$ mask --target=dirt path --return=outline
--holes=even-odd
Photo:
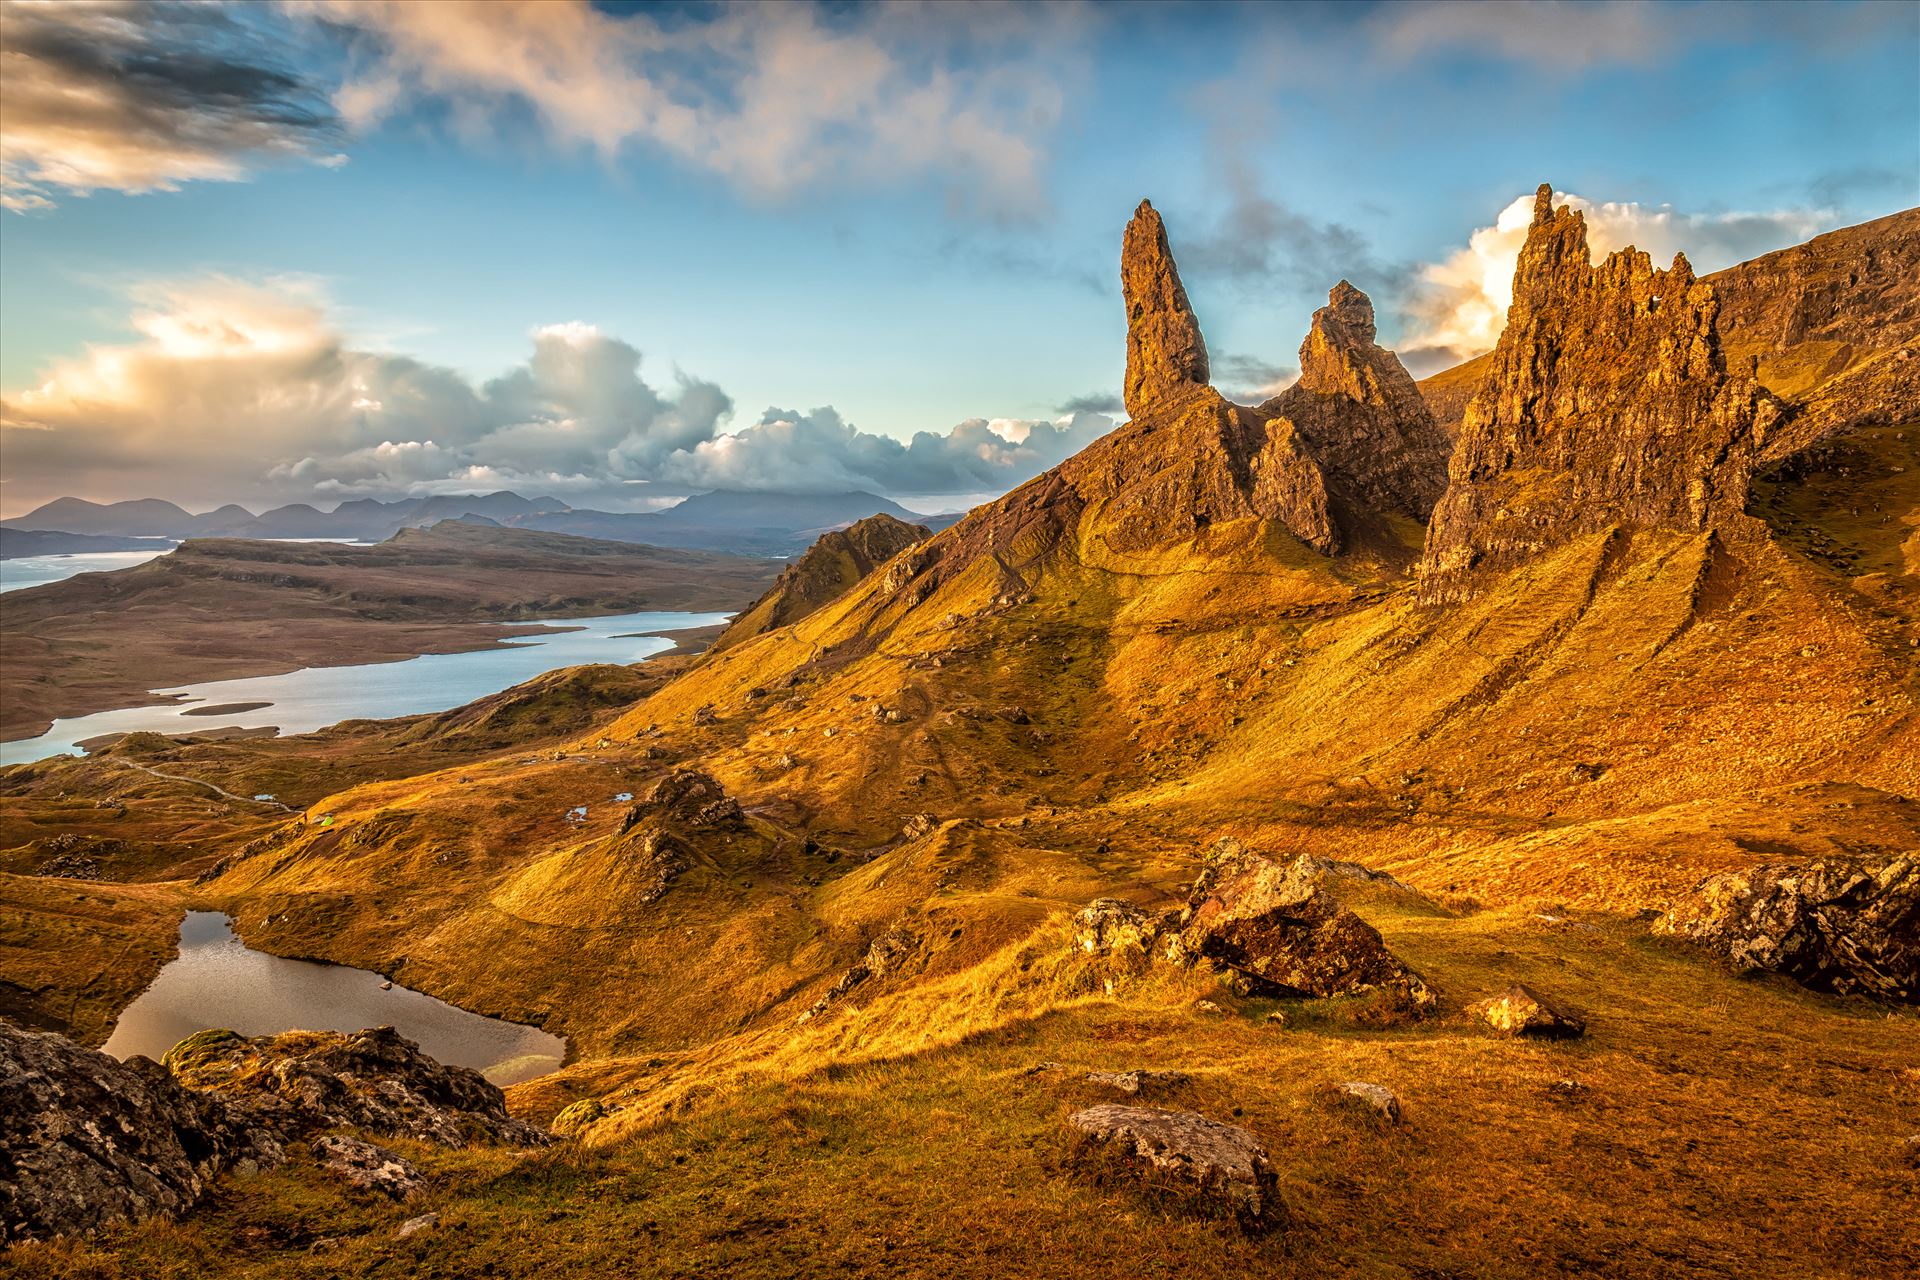
[[[301,811],[276,800],[262,800],[233,793],[213,783],[200,779],[163,773],[150,767],[126,760],[118,760],[114,762],[158,778],[207,788],[223,798],[238,803],[261,805],[278,809],[289,814],[297,813]]]

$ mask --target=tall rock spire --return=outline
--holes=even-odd
[[[1446,487],[1449,444],[1412,379],[1393,352],[1376,345],[1374,307],[1366,294],[1342,279],[1330,292],[1328,305],[1318,310],[1300,350],[1301,376],[1293,386],[1261,406],[1261,411],[1289,418],[1328,473],[1342,482],[1352,495],[1374,509],[1399,511],[1424,522]]]
[[[1629,247],[1592,266],[1581,213],[1553,206],[1550,186],[1540,186],[1529,233],[1516,265],[1512,305],[1485,381],[1469,403],[1450,465],[1448,489],[1435,510],[1421,567],[1420,597],[1431,604],[1475,595],[1477,571],[1510,567],[1553,545],[1615,525],[1697,531],[1729,523],[1741,517],[1756,452],[1779,408],[1748,376],[1729,376],[1715,335],[1717,298],[1680,254],[1668,270],[1655,270],[1646,254]]]
[[[1128,416],[1138,418],[1149,406],[1178,392],[1208,383],[1210,374],[1206,348],[1171,254],[1163,222],[1149,202],[1143,199],[1125,231],[1121,263],[1121,284],[1128,317],[1128,342],[1124,394]]]

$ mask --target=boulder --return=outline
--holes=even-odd
[[[1086,1082],[1132,1095],[1157,1092],[1179,1087],[1190,1082],[1191,1078],[1186,1072],[1134,1069],[1126,1071],[1096,1071],[1085,1073]]]
[[[1251,1233],[1270,1229],[1281,1221],[1283,1211],[1277,1192],[1277,1180],[1265,1148],[1250,1130],[1217,1122],[1200,1114],[1104,1103],[1072,1114],[1067,1123],[1081,1135],[1079,1161],[1096,1169],[1115,1168],[1149,1189],[1169,1194],[1203,1216],[1232,1218]]]
[[[1324,872],[1306,854],[1283,864],[1246,849],[1233,840],[1223,840],[1212,849],[1167,946],[1167,957],[1181,963],[1209,962],[1227,972],[1234,989],[1242,995],[1333,997],[1383,990],[1410,1007],[1426,1008],[1434,1001],[1425,983],[1388,950],[1377,931],[1339,903],[1323,888]]]
[[[310,1148],[324,1168],[355,1189],[379,1193],[396,1200],[406,1200],[425,1184],[414,1166],[395,1152],[368,1142],[338,1134],[326,1134],[314,1140]]]
[[[1368,1082],[1346,1081],[1333,1086],[1336,1097],[1363,1107],[1375,1116],[1391,1125],[1402,1123],[1403,1113],[1400,1101],[1395,1093],[1384,1086]]]
[[[1585,1020],[1546,996],[1523,984],[1512,984],[1501,994],[1475,1004],[1468,1011],[1504,1035],[1538,1038],[1574,1038],[1585,1034]]]
[[[1906,1003],[1920,1002],[1920,855],[1905,853],[1870,859],[1829,858],[1802,864],[1772,864],[1710,877],[1654,924],[1654,932],[1688,939],[1709,948],[1742,969],[1780,972],[1811,988],[1843,994],[1858,993]]]
[[[1075,943],[1082,952],[1092,955],[1120,954],[1131,956],[1145,956],[1151,949],[1158,933],[1158,921],[1142,908],[1120,899],[1100,898],[1075,915]]]
[[[122,1062],[59,1036],[22,1031],[0,1021],[0,1227],[7,1242],[81,1234],[114,1222],[176,1215],[192,1205],[220,1172],[244,1158],[259,1164],[278,1163],[284,1153],[273,1139],[234,1122],[223,1105],[180,1085],[162,1067],[141,1056]]]

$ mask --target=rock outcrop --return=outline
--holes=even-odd
[[[1446,488],[1450,445],[1413,380],[1394,353],[1377,345],[1373,305],[1367,295],[1343,280],[1330,291],[1328,306],[1318,310],[1299,352],[1302,373],[1294,385],[1261,406],[1261,412],[1289,419],[1333,482],[1354,499],[1375,510],[1399,512],[1425,522]]]
[[[1685,938],[1707,947],[1742,969],[1781,972],[1812,988],[1844,994],[1859,993],[1907,1003],[1920,1002],[1920,857],[1904,854],[1874,860],[1833,858],[1800,865],[1773,864],[1711,877],[1655,923],[1655,932]]]
[[[1128,330],[1124,399],[1129,417],[1138,418],[1169,397],[1209,384],[1210,370],[1206,348],[1173,259],[1162,219],[1149,202],[1142,200],[1124,233],[1121,266],[1122,297],[1127,310]]]
[[[1420,573],[1420,597],[1426,604],[1466,599],[1477,592],[1476,573],[1510,567],[1573,537],[1618,525],[1698,531],[1740,520],[1756,455],[1779,412],[1779,403],[1749,376],[1728,374],[1715,332],[1717,297],[1678,254],[1669,270],[1655,270],[1646,254],[1629,248],[1591,265],[1582,215],[1569,208],[1553,209],[1550,188],[1542,185],[1515,274],[1512,304],[1486,379],[1469,403],[1449,471],[1449,487],[1434,512]]]
[[[222,1103],[181,1086],[162,1067],[142,1057],[122,1062],[53,1034],[24,1032],[0,1021],[0,1224],[7,1242],[84,1233],[113,1222],[175,1215],[190,1207],[219,1173],[241,1159],[258,1156],[276,1164],[281,1153],[271,1138],[234,1123]]]
[[[767,631],[795,623],[838,598],[883,563],[932,535],[927,529],[880,512],[845,528],[825,533],[797,559],[784,568],[772,587],[756,602],[740,614],[712,645],[712,651],[719,652]]]
[[[457,1147],[477,1140],[531,1146],[547,1141],[545,1133],[507,1115],[500,1091],[472,1070],[438,1064],[388,1027],[352,1034],[297,1032],[251,1040],[226,1030],[199,1033],[173,1048],[163,1066],[139,1056],[123,1062],[57,1035],[22,1032],[0,1021],[0,1224],[7,1242],[86,1233],[110,1223],[182,1214],[226,1171],[273,1167],[285,1160],[289,1144],[318,1136],[315,1156],[355,1185],[402,1197],[418,1183],[417,1171],[391,1152],[357,1139],[326,1137],[324,1130],[345,1126]]]
[[[1210,849],[1206,866],[1194,884],[1187,907],[1167,945],[1168,958],[1181,963],[1209,962],[1225,971],[1235,989],[1244,995],[1334,997],[1383,990],[1411,1008],[1425,1008],[1434,1002],[1426,984],[1389,951],[1377,931],[1335,900],[1321,885],[1324,874],[1307,854],[1282,865],[1226,839]]]
[[[1067,1123],[1082,1136],[1081,1160],[1099,1172],[1103,1163],[1111,1162],[1148,1189],[1169,1194],[1202,1216],[1232,1218],[1252,1234],[1273,1228],[1284,1218],[1274,1170],[1262,1142],[1249,1130],[1215,1121],[1201,1114],[1105,1103],[1073,1113]]]
[[[1474,1005],[1468,1012],[1497,1031],[1507,1036],[1558,1039],[1579,1037],[1585,1033],[1585,1020],[1556,1001],[1525,985],[1515,983],[1500,994]]]
[[[201,1031],[168,1051],[163,1064],[181,1084],[221,1100],[262,1127],[284,1134],[298,1134],[347,1125],[387,1136],[401,1136],[455,1148],[476,1141],[534,1146],[546,1141],[541,1131],[508,1115],[502,1091],[473,1070],[439,1064],[389,1026],[348,1033],[294,1031],[251,1039],[226,1030]]]

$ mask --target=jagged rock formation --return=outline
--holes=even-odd
[[[1449,470],[1449,488],[1434,512],[1421,569],[1420,597],[1425,604],[1458,601],[1477,593],[1476,573],[1514,566],[1573,537],[1618,525],[1697,531],[1734,522],[1742,515],[1756,453],[1779,412],[1778,403],[1747,375],[1729,376],[1715,336],[1716,295],[1678,254],[1669,270],[1655,271],[1647,255],[1629,248],[1591,266],[1582,214],[1552,205],[1550,186],[1542,185],[1516,270],[1513,302],[1487,378],[1470,402]]]
[[[1211,849],[1167,950],[1169,958],[1182,963],[1209,962],[1224,970],[1241,994],[1331,997],[1384,989],[1415,1008],[1433,1003],[1425,983],[1387,949],[1377,930],[1338,903],[1322,886],[1323,871],[1305,854],[1283,865],[1225,839]]]
[[[836,599],[878,567],[901,552],[931,536],[929,529],[880,513],[823,535],[798,559],[787,566],[771,588],[731,624],[712,645],[713,652],[723,650],[762,632],[796,622]]]
[[[230,1031],[204,1031],[174,1047],[161,1065],[139,1056],[123,1062],[55,1035],[24,1032],[0,1021],[0,1224],[8,1241],[84,1233],[113,1222],[185,1212],[225,1170],[272,1167],[284,1161],[288,1142],[341,1125],[459,1147],[478,1140],[533,1146],[548,1141],[544,1133],[506,1114],[502,1092],[471,1070],[438,1064],[388,1026],[349,1035],[306,1031],[249,1040]],[[358,1184],[401,1196],[410,1189],[412,1170],[391,1153],[356,1140],[324,1141],[315,1152]]]
[[[1450,445],[1412,379],[1393,352],[1376,345],[1374,309],[1368,296],[1343,279],[1330,292],[1328,305],[1318,310],[1300,349],[1301,376],[1294,386],[1260,406],[1262,412],[1290,419],[1324,469],[1358,501],[1373,509],[1398,511],[1425,522],[1446,487]]]
[[[1124,233],[1120,284],[1129,322],[1124,397],[1129,417],[1138,418],[1165,398],[1208,384],[1210,371],[1206,347],[1173,260],[1162,219],[1149,202],[1142,200]]]
[[[259,1126],[285,1135],[341,1125],[458,1148],[475,1139],[533,1146],[545,1141],[540,1131],[508,1115],[501,1090],[470,1069],[439,1064],[389,1026],[350,1033],[294,1031],[249,1039],[227,1030],[209,1030],[187,1038],[168,1052],[163,1063],[177,1080],[202,1094],[218,1097]]]
[[[24,1032],[0,1021],[0,1224],[7,1242],[87,1232],[111,1222],[177,1214],[193,1204],[218,1173],[254,1148],[247,1128],[230,1125],[224,1106],[177,1083],[163,1068],[142,1057],[123,1063],[57,1035]]]
[[[1711,877],[1655,924],[1656,932],[1685,938],[1708,947],[1741,968],[1781,972],[1810,987],[1842,993],[1859,992],[1911,1003],[1920,1001],[1920,858],[1902,855],[1874,860],[1830,859],[1803,865],[1772,864]]]

